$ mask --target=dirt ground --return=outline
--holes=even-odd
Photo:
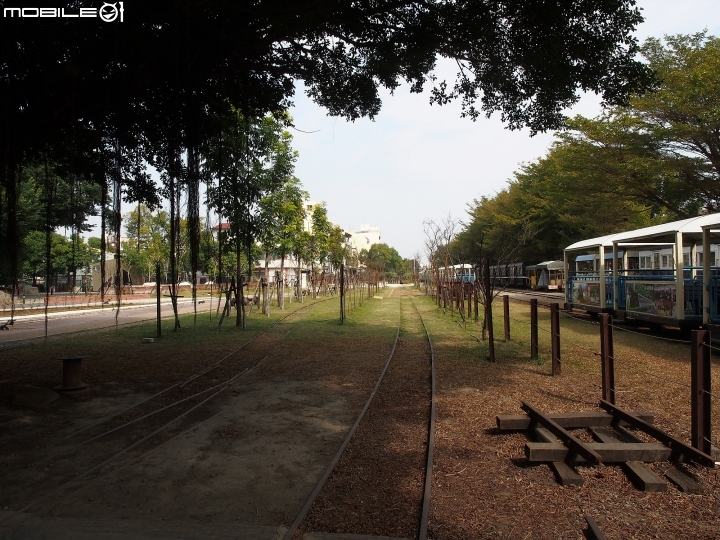
[[[141,522],[143,531],[182,530],[181,524],[211,525],[218,530],[225,528],[244,538],[276,538],[299,510],[357,413],[391,347],[395,333],[385,331],[381,312],[376,325],[340,327],[336,317],[337,300],[331,300],[277,325],[235,356],[228,375],[262,362],[255,371],[235,381],[227,391],[158,434],[154,439],[77,480],[71,480],[161,426],[166,418],[146,422],[105,444],[93,443],[49,459],[55,453],[101,431],[99,427],[74,436],[67,435],[142,400],[208,366],[257,333],[228,327],[219,334],[231,336],[210,354],[195,339],[174,346],[170,341],[140,346],[138,332],[127,328],[101,337],[98,344],[81,347],[89,355],[82,378],[93,385],[90,393],[64,397],[47,409],[33,411],[16,407],[9,402],[13,384],[20,382],[50,387],[60,379],[57,358],[79,345],[60,342],[3,352],[0,385],[2,394],[0,452],[4,480],[0,489],[0,530],[6,538],[30,538],[35,531],[69,528],[80,534],[92,520],[101,529],[115,523]],[[217,373],[212,371],[208,384],[221,382]]]
[[[279,323],[284,313],[274,312],[269,319],[252,314],[246,331],[235,329],[229,320],[219,333],[212,322],[173,333],[167,328],[160,343],[141,344],[148,331],[139,326],[0,352],[0,538],[280,538],[301,507],[364,404],[392,348],[402,301],[407,322],[404,339],[412,343],[401,370],[392,375],[400,382],[424,356],[420,328],[408,316],[409,289],[385,289],[383,300],[369,300],[340,326],[336,298],[314,305]],[[525,434],[497,432],[494,415],[519,412],[522,399],[547,412],[598,410],[600,376],[598,327],[585,320],[562,318],[563,374],[549,377],[547,314],[541,310],[541,360],[529,360],[528,307],[512,303],[512,341],[496,343],[498,362],[490,364],[478,327],[434,307],[430,299],[418,297],[416,301],[432,337],[436,355],[438,410],[429,533],[435,539],[580,539],[585,515],[595,518],[608,539],[720,539],[720,476],[718,471],[687,466],[704,487],[701,495],[686,495],[670,485],[665,493],[637,492],[617,466],[577,467],[586,482],[582,487],[560,487],[547,465],[530,465],[524,457]],[[689,345],[629,333],[615,332],[616,376],[620,407],[653,411],[657,426],[689,440]],[[72,353],[90,356],[83,363],[83,380],[92,386],[88,393],[63,397],[46,408],[36,410],[12,405],[12,391],[18,383],[50,388],[60,383],[59,357]],[[339,470],[333,490],[377,499],[384,507],[416,505],[414,489],[384,489],[368,482],[364,465]],[[377,450],[397,454],[417,436],[409,419],[427,412],[420,386],[407,384],[407,407],[392,420],[405,428],[384,430],[385,441]],[[204,376],[110,419],[123,410],[212,367]],[[72,448],[104,431],[153,412],[157,414],[95,441]],[[414,530],[366,527],[363,531],[390,536],[413,535]],[[393,404],[379,394],[375,420],[388,416]],[[720,432],[720,406],[713,400],[714,445]],[[233,376],[232,384],[210,401],[202,402]],[[720,388],[720,368],[713,358],[713,384]],[[671,466],[667,462],[650,465],[660,475]],[[182,408],[162,409],[180,399],[187,399]],[[501,308],[496,314],[496,329],[502,329]],[[374,516],[355,518],[374,526]],[[190,411],[181,420],[170,422],[182,410]],[[391,503],[379,498],[382,493],[396,497]]]
[[[607,539],[720,539],[720,473],[716,470],[692,466],[682,467],[699,480],[704,492],[698,495],[683,494],[669,482],[667,492],[649,493],[636,490],[618,466],[577,467],[585,485],[560,487],[547,464],[532,465],[525,459],[524,446],[528,439],[524,433],[501,433],[496,428],[495,415],[502,413],[521,413],[521,399],[546,412],[597,411],[600,397],[599,327],[588,320],[561,318],[562,376],[551,378],[549,360],[549,319],[547,310],[539,310],[541,362],[529,359],[528,305],[511,303],[512,342],[502,343],[502,305],[495,314],[498,363],[486,362],[487,348],[475,338],[481,336],[477,328],[465,330],[448,315],[426,304],[423,311],[431,334],[435,336],[438,388],[438,421],[430,523],[431,537],[446,539],[488,538],[548,539],[579,539],[585,526],[584,515],[595,519]],[[689,442],[690,416],[690,389],[689,344],[615,330],[617,404],[623,408],[654,412],[656,425]],[[720,427],[720,403],[713,401],[713,441],[716,445]],[[672,464],[664,462],[649,465],[661,477]],[[713,357],[713,388],[720,384],[720,367]],[[671,331],[663,335],[677,337]]]

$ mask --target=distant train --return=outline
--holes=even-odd
[[[499,285],[510,288],[526,288],[536,290],[551,290],[560,291],[564,290],[564,261],[545,261],[537,264],[529,264],[522,262],[495,265],[491,270],[491,274]]]
[[[490,267],[491,278],[496,287],[564,291],[564,261],[546,261],[536,264],[528,264],[523,262],[507,263],[498,263]],[[439,268],[440,277],[441,281],[448,279],[455,282],[462,281],[468,283],[474,283],[477,276],[482,276],[482,268],[468,263],[462,263],[446,267]]]

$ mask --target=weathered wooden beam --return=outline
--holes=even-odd
[[[709,455],[685,443],[654,426],[634,416],[630,412],[619,408],[602,399],[599,406],[609,412],[618,420],[625,421],[630,425],[639,429],[668,446],[676,453],[708,467],[715,467],[718,463]]]
[[[629,461],[648,462],[664,461],[669,459],[672,453],[671,449],[659,443],[583,443],[587,448],[599,456],[601,462],[620,463]],[[543,462],[564,461],[571,452],[564,444],[554,443],[543,443],[529,442],[524,446],[527,459],[532,462]],[[577,462],[583,461],[577,458]]]
[[[622,464],[623,469],[625,473],[634,485],[641,491],[654,492],[666,491],[668,485],[660,477],[644,464],[635,462],[627,462]],[[601,442],[606,443],[612,443],[623,442],[622,438],[607,428],[599,427],[591,430],[594,437]],[[629,442],[636,443],[642,442],[635,437],[632,437],[637,440]]]
[[[617,425],[612,427],[614,430],[624,442],[639,443],[644,441],[638,437],[624,426]]]
[[[522,408],[532,419],[546,428],[554,435],[560,439],[573,452],[568,457],[572,460],[575,456],[574,455],[583,457],[589,464],[594,465],[599,464],[603,461],[600,455],[590,448],[582,441],[573,435],[562,427],[529,404],[523,401]],[[565,457],[561,459],[553,459],[547,461],[564,461]]]
[[[623,470],[633,483],[639,490],[649,492],[663,492],[667,490],[667,484],[660,477],[644,464],[636,462],[627,462],[623,464]]]
[[[601,531],[594,519],[589,517],[590,516],[585,516],[586,521],[588,528],[584,531],[584,535],[587,540],[606,540],[606,538]]]
[[[674,484],[675,484],[680,491],[692,494],[699,494],[703,493],[702,487],[695,478],[680,470],[675,468],[670,468],[664,472],[665,476]]]
[[[551,419],[561,426],[567,429],[574,429],[596,427],[610,426],[614,418],[611,414],[601,411],[593,411],[589,412],[551,413],[544,415]],[[498,414],[496,418],[497,425],[500,430],[524,430],[529,428],[532,422],[531,418],[525,414]],[[632,414],[651,424],[655,421],[653,414],[643,411],[632,411]]]
[[[575,485],[582,486],[584,483],[584,479],[574,468],[562,461],[548,463],[555,476],[557,481],[561,485]],[[534,439],[538,442],[553,443],[557,443],[557,439],[548,429],[541,427],[537,427],[531,431]]]

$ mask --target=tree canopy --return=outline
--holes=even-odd
[[[518,258],[533,261],[557,258],[565,246],[575,241],[697,215],[705,211],[717,211],[720,207],[720,88],[720,39],[701,34],[669,36],[663,41],[651,38],[640,49],[659,79],[653,92],[632,96],[627,107],[608,107],[598,118],[590,119],[580,116],[567,120],[567,130],[557,133],[556,140],[545,156],[520,168],[506,188],[493,197],[484,197],[470,204],[468,222],[456,242],[457,255],[476,261],[479,238],[485,241],[484,247],[497,258],[509,239],[527,238],[518,251]]]
[[[642,18],[633,0],[491,0],[359,0],[261,0],[159,1],[125,5],[123,17],[111,22],[78,17],[22,18],[22,12],[0,0],[4,15],[0,35],[0,234],[8,255],[0,264],[4,282],[17,279],[22,233],[18,220],[24,169],[48,161],[68,185],[73,231],[78,232],[85,212],[79,203],[84,183],[98,186],[102,219],[101,251],[105,251],[105,228],[120,236],[122,203],[143,203],[154,210],[165,197],[170,203],[170,274],[176,282],[176,247],[179,242],[181,193],[187,194],[187,232],[193,269],[198,267],[200,246],[199,183],[225,184],[234,202],[220,212],[246,228],[235,237],[257,238],[257,231],[245,212],[256,207],[267,192],[253,188],[259,170],[273,168],[256,155],[248,125],[261,126],[270,116],[280,123],[301,80],[311,98],[332,113],[350,120],[378,115],[381,105],[379,88],[395,90],[405,81],[415,93],[431,85],[431,101],[441,105],[457,99],[470,119],[499,112],[509,128],[529,127],[532,133],[561,126],[563,109],[578,100],[578,90],[599,92],[607,103],[621,104],[653,82],[649,68],[634,57],[639,47],[632,33]],[[436,81],[432,72],[439,57],[454,60],[459,68],[455,81]],[[159,191],[147,172],[147,163],[159,169],[164,182]],[[56,7],[54,2],[39,0],[35,7]],[[214,160],[216,165],[206,177],[204,164]],[[235,177],[233,166],[244,163]]]

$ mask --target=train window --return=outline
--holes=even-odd
[[[690,254],[688,253],[684,253],[683,256],[683,266],[690,266]]]
[[[662,266],[663,268],[667,268],[668,266],[668,257],[667,255],[663,255],[662,258]]]
[[[653,256],[653,268],[656,269],[660,268],[660,254],[658,253],[654,253]]]

